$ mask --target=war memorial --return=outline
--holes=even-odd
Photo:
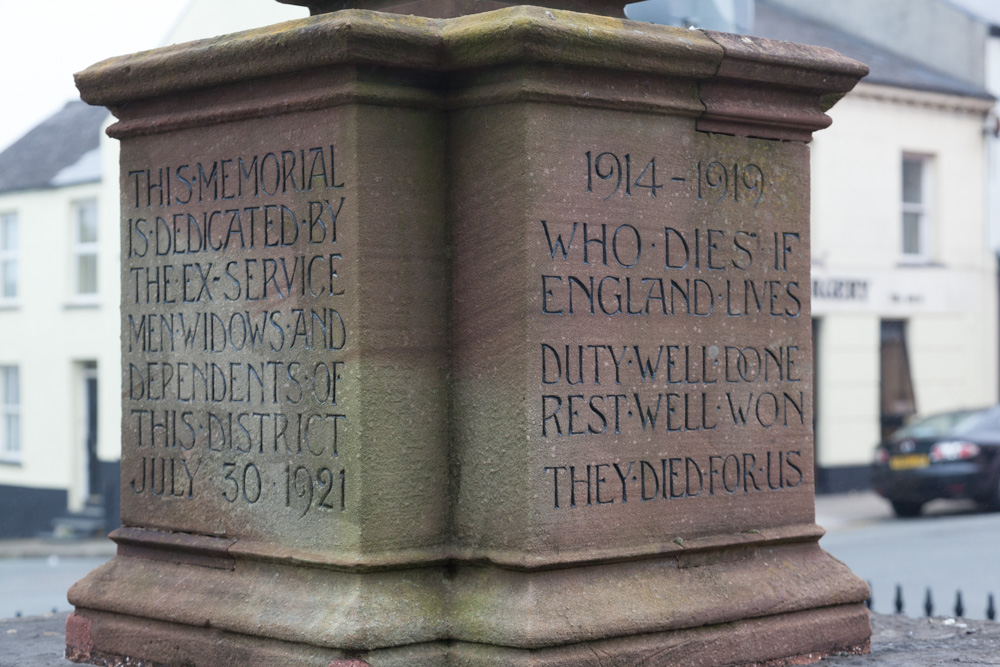
[[[810,306],[809,139],[831,122],[824,112],[865,74],[866,66],[823,48],[628,21],[621,3],[579,0],[539,7],[480,0],[313,2],[311,18],[103,61],[76,75],[83,100],[110,108],[121,149],[122,528],[112,533],[119,555],[71,588],[66,652],[72,660],[97,664],[232,665],[510,666],[803,664],[831,653],[868,650],[867,585],[819,547],[814,514]]]

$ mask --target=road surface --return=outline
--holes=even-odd
[[[901,585],[905,612],[908,616],[923,616],[926,591],[930,587],[934,615],[954,615],[957,591],[961,591],[965,618],[986,619],[987,594],[992,592],[1000,606],[1000,513],[981,512],[969,503],[936,501],[929,509],[930,515],[904,520],[891,517],[887,503],[882,513],[845,524],[826,526],[830,532],[820,541],[822,547],[849,566],[857,575],[870,583],[873,591],[873,609],[883,614],[895,613],[895,586]],[[818,522],[823,523],[821,497],[818,501]]]

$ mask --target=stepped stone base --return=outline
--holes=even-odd
[[[829,654],[867,652],[869,632],[865,585],[812,541],[817,531],[790,542],[765,534],[734,548],[691,548],[655,558],[536,570],[445,562],[418,568],[348,572],[315,563],[306,567],[242,556],[221,558],[205,543],[167,555],[125,543],[119,555],[74,586],[69,598],[78,608],[67,624],[68,657],[93,664],[124,664],[124,658],[174,665],[262,664],[325,665],[334,660],[362,659],[374,667],[493,666],[661,665],[806,664]]]
[[[186,626],[79,609],[67,619],[68,658],[92,664],[126,664],[153,667],[162,664],[207,665],[234,664],[279,664],[292,666],[359,665],[367,663],[373,667],[509,667],[572,667],[620,665],[684,665],[695,667],[754,664],[779,665],[801,665],[813,663],[831,654],[868,654],[870,629],[867,609],[861,603],[696,628],[530,650],[481,645],[469,642],[433,642],[355,654],[338,650],[272,640],[207,628],[196,629]],[[140,656],[148,649],[172,657],[168,663],[140,662],[123,656]],[[95,640],[114,651],[93,651]]]

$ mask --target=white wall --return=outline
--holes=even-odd
[[[120,459],[121,392],[119,324],[120,290],[120,260],[119,237],[120,211],[118,142],[102,133],[100,141],[102,182],[0,195],[0,212],[17,211],[20,229],[19,298],[16,307],[0,309],[0,365],[15,364],[20,368],[22,457],[19,464],[0,463],[0,485],[68,489],[71,509],[80,509],[86,500],[86,463],[83,382],[83,362],[98,362],[98,457],[111,462]],[[309,15],[306,8],[279,4],[273,0],[244,0],[236,12],[228,0],[193,0],[167,40],[176,43],[263,26]],[[79,308],[72,302],[72,249],[71,204],[75,199],[98,198],[99,234],[98,303]]]
[[[818,406],[817,412],[818,418],[816,437],[818,464],[824,466],[855,465],[870,461],[872,450],[879,437],[879,320],[877,316],[862,314],[849,314],[823,318],[818,339],[818,362],[820,382],[817,388]]]
[[[19,465],[0,464],[0,485],[69,489],[71,507],[78,508],[84,503],[86,460],[81,363],[96,360],[99,374],[99,456],[110,461],[118,458],[119,405],[118,270],[117,204],[110,206],[99,182],[51,189],[0,195],[0,211],[17,211],[20,231],[19,276],[19,298],[16,306],[0,310],[0,363],[20,366],[21,460]],[[99,222],[98,279],[98,303],[80,306],[73,300],[72,201],[97,197]]]
[[[818,441],[820,466],[867,464],[879,436],[879,319],[906,319],[910,361],[918,412],[929,413],[960,407],[985,405],[997,402],[997,302],[995,258],[987,243],[984,116],[991,103],[967,99],[863,84],[830,111],[834,126],[816,134],[812,146],[813,277],[867,280],[867,299],[850,301],[813,299],[813,313],[821,319]],[[901,250],[901,158],[905,152],[932,156],[930,261],[917,265],[905,263]]]
[[[101,264],[102,286],[102,304],[106,310],[105,316],[108,327],[113,325],[102,342],[102,352],[108,356],[108,365],[99,368],[99,438],[98,455],[103,460],[119,460],[121,456],[120,432],[121,416],[121,395],[120,308],[121,298],[120,257],[120,191],[117,175],[119,171],[119,142],[108,137],[104,130],[115,120],[110,114],[100,133],[101,169],[103,176],[100,185],[100,214],[102,234],[102,257],[107,259]]]

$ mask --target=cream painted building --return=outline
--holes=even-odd
[[[812,289],[815,383],[816,488],[819,493],[869,488],[870,461],[883,433],[894,429],[909,416],[992,404],[998,401],[998,274],[989,228],[1000,229],[996,189],[1000,151],[994,149],[995,101],[984,87],[989,73],[1000,82],[1000,31],[945,0],[649,0],[626,10],[635,19],[725,30],[735,22],[759,37],[826,46],[870,65],[871,73],[830,111],[832,126],[813,135],[811,150]],[[908,49],[920,50],[920,59],[898,55]],[[951,75],[931,68],[935,63],[949,65]]]
[[[120,283],[118,161],[117,143],[102,131],[113,120],[107,111],[73,101],[0,154],[0,509],[0,538],[31,536],[54,529],[53,521],[73,512],[75,521],[63,522],[63,527],[99,531],[116,525],[118,514],[121,406],[119,326]],[[170,44],[247,29],[305,16],[308,10],[267,0],[246,0],[237,14],[226,0],[193,0],[164,42]]]
[[[834,471],[866,466],[883,432],[914,412],[926,414],[961,408],[985,406],[997,402],[997,266],[987,236],[984,122],[992,100],[863,83],[833,110],[834,126],[816,137],[812,146],[813,190],[813,312],[817,354],[817,447],[819,467]]]
[[[105,480],[117,485],[113,464],[101,464],[116,459],[115,425],[119,420],[118,377],[118,270],[117,195],[102,186],[102,162],[97,140],[108,113],[74,101],[0,154],[0,473],[0,506],[18,509],[0,513],[0,536],[27,535],[50,527],[51,520],[68,509],[81,510],[92,496],[102,496]]]
[[[796,4],[779,0],[757,0],[755,35],[828,46],[870,65],[872,73],[830,111],[833,126],[815,134],[811,144],[812,180],[812,300],[815,340],[815,424],[818,492],[866,488],[874,448],[882,436],[913,415],[989,405],[998,401],[997,264],[989,244],[986,123],[995,101],[983,88],[919,64],[824,23],[795,13]]]

